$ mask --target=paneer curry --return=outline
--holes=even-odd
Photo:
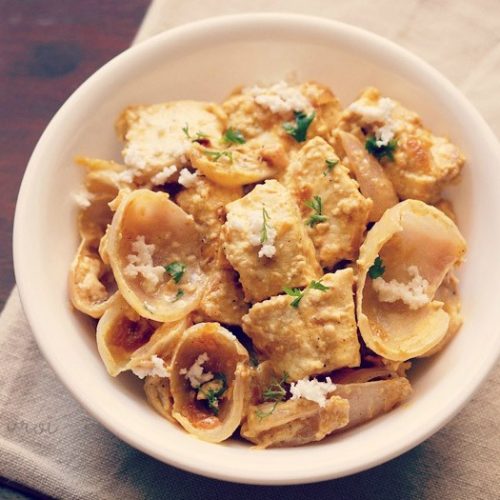
[[[463,259],[467,246],[457,226],[452,203],[443,197],[443,188],[458,181],[465,159],[456,145],[427,129],[418,114],[374,88],[368,88],[344,108],[329,87],[310,81],[302,84],[282,81],[269,85],[240,86],[222,103],[183,100],[127,107],[115,122],[122,149],[121,160],[76,157],[85,172],[84,188],[73,195],[79,207],[78,228],[81,241],[70,271],[69,294],[75,309],[97,320],[97,349],[111,377],[127,371],[143,380],[147,401],[171,425],[178,425],[196,437],[216,444],[236,435],[261,448],[307,444],[355,427],[392,410],[412,412],[401,404],[411,396],[411,362],[442,350],[462,326],[456,269]]]

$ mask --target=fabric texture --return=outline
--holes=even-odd
[[[84,411],[58,380],[39,352],[23,312],[16,289],[14,289],[0,318],[0,476],[9,481],[54,497],[72,499],[123,499],[162,498],[203,500],[229,498],[290,499],[315,498],[319,499],[404,498],[494,499],[500,497],[500,365],[491,373],[489,379],[457,417],[433,437],[411,451],[385,464],[353,476],[317,484],[283,487],[248,486],[207,479],[172,468],[130,447],[111,434]],[[500,100],[496,95],[500,77],[500,3],[496,0],[482,0],[477,2],[444,0],[429,2],[410,0],[404,2],[352,0],[264,0],[221,2],[216,0],[194,1],[156,0],[152,5],[136,38],[138,42],[169,27],[209,16],[254,11],[287,11],[330,17],[369,29],[395,41],[433,64],[459,87],[474,102],[498,135],[500,131]]]

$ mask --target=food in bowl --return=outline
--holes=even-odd
[[[70,297],[75,308],[97,320],[97,348],[111,377],[129,370],[143,380],[147,399],[159,414],[201,439],[218,443],[238,433],[260,447],[302,445],[369,421],[403,403],[412,393],[408,373],[413,359],[437,353],[458,331],[462,323],[455,268],[462,262],[467,246],[456,225],[452,204],[441,196],[443,188],[458,179],[465,160],[457,146],[425,129],[418,115],[371,87],[344,109],[330,89],[319,83],[292,84],[282,81],[270,86],[257,85],[236,89],[222,104],[182,101],[128,107],[117,120],[117,134],[124,144],[121,161],[76,157],[86,170],[85,191],[78,193],[80,244],[70,272]]]

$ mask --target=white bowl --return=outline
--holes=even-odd
[[[21,188],[15,217],[14,244],[15,270],[22,301],[40,349],[62,381],[87,410],[116,435],[133,446],[169,464],[206,476],[247,483],[274,484],[304,483],[339,477],[375,466],[416,446],[450,420],[471,396],[493,366],[500,350],[498,292],[500,269],[497,245],[500,222],[500,148],[493,134],[473,107],[448,81],[426,63],[392,43],[358,28],[318,18],[281,14],[254,14],[210,19],[173,29],[124,52],[95,73],[71,96],[49,124],[32,155]],[[415,391],[409,403],[363,426],[313,445],[296,448],[256,451],[238,440],[220,445],[201,442],[167,422],[147,405],[140,382],[127,374],[114,379],[108,376],[96,350],[93,324],[71,310],[67,288],[68,269],[77,246],[76,211],[69,194],[80,186],[82,176],[71,160],[77,153],[106,158],[119,158],[119,146],[113,127],[115,118],[126,105],[182,99],[220,100],[237,84],[279,80],[293,71],[300,80],[313,79],[330,85],[346,105],[364,86],[373,85],[419,112],[425,123],[438,133],[447,135],[464,150],[469,160],[460,186],[449,193],[456,204],[460,226],[470,246],[461,277],[465,323],[459,334],[441,354],[419,364],[412,376]]]

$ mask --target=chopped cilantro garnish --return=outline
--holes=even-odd
[[[375,279],[380,277],[384,274],[385,270],[385,267],[382,260],[379,256],[377,256],[372,266],[368,269],[368,274],[370,278]]]
[[[184,290],[180,289],[178,289],[174,299],[173,302],[175,302],[177,301],[184,296],[185,293]]]
[[[326,291],[330,289],[330,287],[326,286],[321,283],[321,280],[318,281],[312,280],[308,287],[314,289],[322,291]]]
[[[268,225],[270,218],[264,206],[262,209],[263,224],[262,225],[260,241],[262,245],[264,243],[268,240]]]
[[[221,372],[214,373],[214,378],[201,386],[198,390],[198,394],[197,399],[206,400],[209,409],[217,416],[219,412],[219,400],[227,389],[227,382],[225,374]]]
[[[284,384],[288,383],[288,375],[285,371],[280,379],[273,378],[267,388],[263,390],[262,394],[262,398],[264,402],[274,402],[274,404],[269,411],[265,412],[260,410],[256,410],[256,414],[259,419],[262,419],[272,414],[275,410],[278,403],[285,400],[287,392]]]
[[[374,156],[379,160],[385,157],[392,161],[394,160],[394,152],[397,147],[397,141],[394,139],[390,140],[387,145],[377,145],[377,140],[375,136],[369,136],[365,143],[365,147],[368,152]]]
[[[244,144],[246,141],[241,131],[234,129],[228,128],[223,136],[223,141],[227,143],[240,144]]]
[[[303,291],[302,291],[298,288],[293,288],[285,287],[283,290],[286,294],[290,296],[295,298],[290,304],[291,307],[298,308],[299,304],[303,297],[304,293]]]
[[[188,124],[186,123],[182,130],[186,136],[191,142],[196,142],[201,141],[204,139],[208,138],[208,135],[200,131],[196,132],[196,135],[193,137],[190,133]]]
[[[322,214],[322,200],[320,196],[314,196],[313,199],[306,201],[305,205],[316,212],[310,216],[306,223],[308,226],[312,227],[321,222],[325,222],[328,218]]]
[[[334,167],[339,163],[339,160],[335,159],[325,159],[326,169],[323,174],[324,175],[326,176],[327,174],[332,172]]]
[[[323,215],[320,215],[314,214],[308,219],[307,224],[310,225],[312,227],[319,223],[324,222],[327,220],[327,217]]]
[[[217,161],[222,157],[227,157],[232,163],[232,152],[230,151],[218,151],[204,150],[203,153],[211,159],[215,160],[213,161]]]
[[[178,284],[182,278],[183,275],[186,269],[186,265],[180,262],[173,262],[165,266],[164,265],[166,271],[173,279],[176,284]]]
[[[310,288],[322,291],[326,291],[331,288],[322,284],[321,281],[312,280],[306,288],[305,290],[300,290],[299,288],[293,288],[285,287],[283,290],[286,294],[292,297],[295,297],[289,305],[297,309],[300,303],[300,302],[304,296],[306,289]]]
[[[307,115],[301,111],[299,112],[294,112],[295,118],[295,123],[288,122],[283,124],[283,128],[285,132],[292,136],[297,142],[304,142],[306,139],[308,129],[310,125],[315,117],[315,113],[314,111],[309,115]]]
[[[286,390],[284,386],[287,382],[289,377],[287,373],[284,371],[280,379],[272,378],[272,379],[268,387],[263,391],[262,395],[264,401],[283,401],[286,396]]]

